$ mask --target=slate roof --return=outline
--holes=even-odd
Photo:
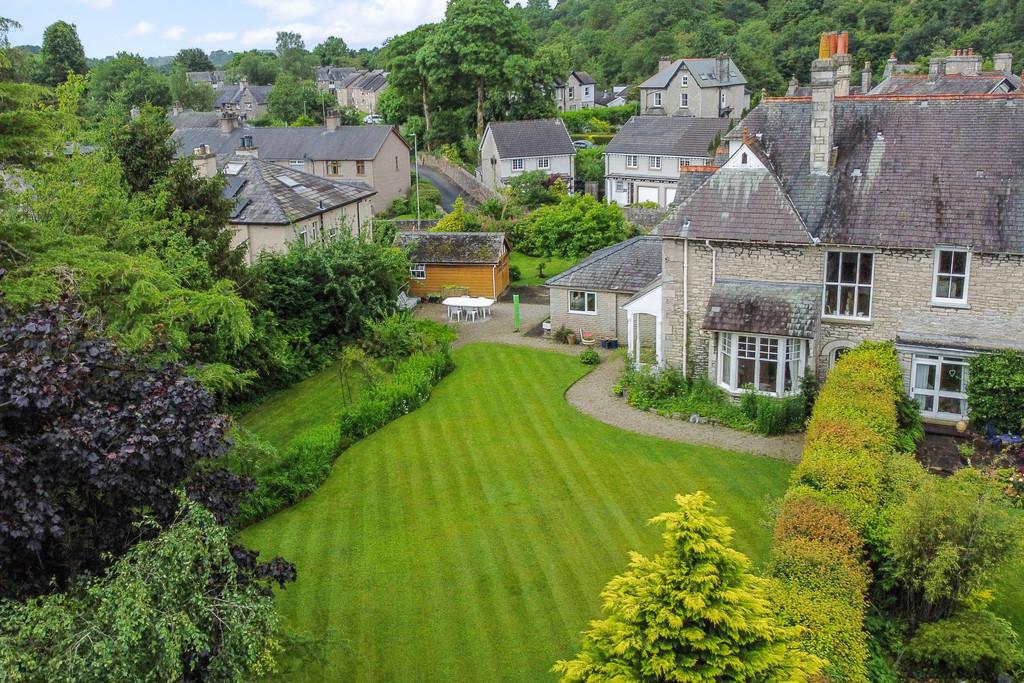
[[[176,129],[197,128],[215,128],[219,127],[221,114],[218,112],[198,112],[189,110],[185,110],[176,115],[168,112],[168,119]]]
[[[375,71],[361,72],[362,74],[358,79],[351,83],[351,87],[371,92],[381,89],[387,85],[387,73],[382,70],[373,70]]]
[[[218,92],[218,96],[215,102],[215,107],[222,107],[228,104],[236,104],[240,102],[244,91],[247,90],[251,93],[256,102],[260,104],[266,104],[269,93],[273,90],[273,85],[246,85],[244,89],[241,85],[226,85]]]
[[[264,160],[248,157],[234,157],[229,160],[228,168],[237,164],[241,165],[236,174],[226,174],[225,196],[236,200],[230,222],[237,224],[287,224],[368,198],[377,192],[362,182],[332,180],[285,168]]]
[[[614,101],[621,96],[609,91],[598,91],[594,97],[595,104],[601,106],[608,106],[610,102]]]
[[[654,231],[658,236],[694,239],[721,239],[792,244],[811,244],[812,240],[798,214],[776,178],[769,170],[723,169],[710,175],[704,184],[679,203]]]
[[[680,204],[691,196],[714,172],[710,170],[694,171],[690,170],[680,174],[679,180],[676,185],[676,193],[675,198],[672,204],[676,205]]]
[[[241,138],[245,135],[252,136],[254,146],[258,147],[260,158],[274,160],[299,159],[324,160],[373,160],[390,134],[397,133],[394,126],[382,125],[361,126],[341,126],[331,132],[326,127],[269,127],[265,128],[245,127],[236,129],[228,133],[222,133],[219,128],[189,129],[176,130],[172,137],[176,141],[179,156],[191,154],[192,149],[202,144],[209,144],[216,155],[221,156],[233,154],[241,147]]]
[[[496,264],[508,250],[508,244],[503,232],[401,232],[396,237],[395,246],[409,250],[409,257],[412,262],[427,264]]]
[[[320,66],[315,71],[315,77],[317,81],[337,81],[357,71],[355,67]]]
[[[979,95],[997,92],[1000,84],[1006,84],[1006,91],[1018,90],[1020,84],[1018,78],[1002,72],[986,72],[977,76],[969,76],[957,74],[946,74],[931,81],[927,75],[910,75],[902,74],[894,75],[884,80],[869,91],[868,95]]]
[[[493,122],[488,124],[488,129],[493,137],[499,156],[503,159],[563,155],[575,155],[576,150],[564,124],[561,119],[541,119],[521,121]]]
[[[674,61],[667,67],[642,83],[639,88],[666,88],[684,63],[700,87],[715,87],[736,85],[748,83],[745,78],[731,58],[728,59],[728,78],[720,81],[718,77],[718,63],[717,58],[685,58]]]
[[[570,72],[570,76],[575,76],[578,81],[581,85],[592,85],[596,83],[595,79],[591,75],[584,71],[577,70]]]
[[[546,281],[548,286],[582,289],[634,293],[644,288],[661,273],[662,246],[660,238],[648,236],[637,236],[597,251],[579,263]]]
[[[225,82],[226,72],[223,70],[216,70],[214,71],[190,71],[186,73],[187,79],[192,83],[206,83],[212,85]]]
[[[707,157],[709,145],[718,133],[725,134],[730,124],[729,119],[716,118],[647,116],[632,116],[620,129],[605,149],[605,153],[638,154],[651,154],[667,156]]]
[[[821,286],[814,284],[784,283],[720,279],[713,285],[702,327],[707,330],[741,332],[788,337],[815,338],[821,302]]]

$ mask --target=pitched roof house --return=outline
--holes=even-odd
[[[681,179],[704,178],[712,170],[713,154],[708,150],[716,135],[724,135],[730,123],[728,119],[712,118],[650,116],[634,116],[622,126],[605,149],[605,194],[607,201],[625,205],[643,202],[655,202],[661,207],[669,206],[676,200],[678,185]]]
[[[238,85],[225,85],[218,91],[218,95],[214,105],[214,110],[220,113],[228,113],[237,115],[243,120],[261,118],[267,114],[267,108],[268,96],[273,89],[273,85],[251,85],[243,78]]]
[[[196,85],[203,83],[209,85],[215,90],[219,90],[226,82],[226,72],[223,70],[215,70],[213,71],[192,71],[186,72],[186,77],[190,84]]]
[[[571,71],[565,80],[556,79],[555,88],[556,104],[559,111],[574,111],[592,108],[596,105],[595,99],[596,91],[596,80],[585,71]]]
[[[224,196],[235,201],[228,223],[233,232],[232,247],[245,246],[247,263],[253,263],[265,251],[281,252],[287,249],[289,244],[297,240],[307,244],[334,239],[342,234],[370,237],[372,226],[372,206],[369,200],[376,192],[363,182],[330,180],[280,166],[253,156],[244,155],[230,156],[220,171],[226,179]],[[216,155],[205,145],[193,150],[192,157],[197,173],[210,177],[218,172]]]
[[[653,316],[662,332],[657,341],[657,358],[680,369],[697,368],[730,392],[751,384],[770,395],[795,393],[807,368],[822,374],[845,350],[864,340],[887,340],[896,343],[907,388],[930,422],[958,421],[967,414],[966,359],[980,351],[1024,347],[1024,154],[1024,95],[835,97],[837,59],[829,55],[813,63],[812,97],[764,99],[729,136],[730,160],[674,208],[655,233],[662,238],[661,281],[651,292],[658,304],[642,312],[627,311],[630,317]],[[999,140],[997,152],[976,140]]]
[[[641,115],[693,116],[707,118],[738,118],[749,105],[750,99],[746,79],[729,56],[723,53],[714,58],[685,58],[672,61],[666,58],[660,59],[658,72],[639,86]]]
[[[480,165],[477,170],[477,178],[487,187],[496,190],[504,186],[511,177],[527,172],[540,170],[552,175],[559,175],[565,179],[569,188],[573,186],[575,168],[574,164],[576,150],[561,118],[524,121],[494,122],[488,124],[480,143]]]
[[[403,232],[396,236],[395,245],[407,252],[411,263],[409,283],[410,295],[423,296],[439,293],[447,286],[466,287],[472,296],[496,299],[509,287],[509,260],[510,246],[504,233],[496,232]]]
[[[280,166],[330,179],[359,181],[370,185],[376,192],[372,200],[375,213],[390,208],[392,200],[407,195],[410,185],[410,147],[394,126],[339,126],[337,116],[328,114],[328,127],[273,127],[261,128],[235,127],[238,122],[229,115],[221,118],[221,126],[217,128],[184,128],[175,131],[173,135],[180,156],[206,143],[220,159],[221,166],[227,157],[241,149]]]
[[[1004,93],[1018,90],[1021,86],[1021,79],[1012,73],[1012,54],[1006,53],[995,54],[993,61],[996,68],[984,72],[982,55],[974,53],[973,49],[956,50],[951,56],[930,58],[928,75],[893,73],[869,91],[868,95],[972,95]]]

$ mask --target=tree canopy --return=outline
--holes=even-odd
[[[77,27],[64,21],[57,21],[44,29],[42,49],[40,53],[39,76],[40,82],[46,85],[54,86],[64,82],[69,72],[77,74],[86,74],[87,68],[84,50],[77,33]]]
[[[212,71],[215,67],[207,54],[200,48],[183,48],[174,56],[173,63],[179,65],[186,71]]]

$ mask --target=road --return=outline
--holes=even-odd
[[[461,196],[467,204],[471,203],[470,199],[461,189],[442,174],[434,169],[421,165],[419,168],[419,175],[421,179],[429,182],[435,186],[439,191],[441,196],[441,205],[445,212],[452,212],[456,198]]]

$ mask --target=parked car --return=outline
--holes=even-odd
[[[369,114],[363,119],[364,124],[372,125],[377,124],[382,124],[385,122],[383,116],[379,114]]]
[[[587,140],[577,140],[573,142],[574,147],[578,149],[586,149],[594,147],[594,143]]]

